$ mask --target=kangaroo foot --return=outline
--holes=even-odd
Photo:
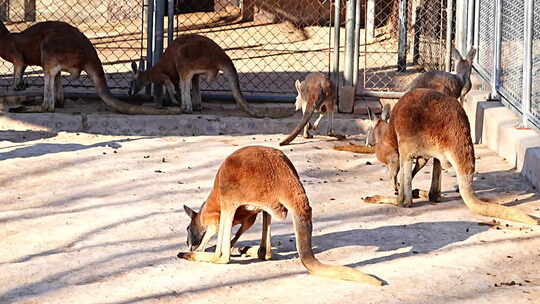
[[[219,264],[225,264],[229,262],[229,259],[222,256],[222,257],[217,258],[215,257],[215,253],[211,252],[200,252],[197,251],[193,252],[179,252],[177,256],[178,258],[185,259],[191,261],[203,262]]]
[[[327,136],[336,138],[340,140],[346,139],[346,136],[341,134],[338,134],[333,132],[329,132],[327,135]]]
[[[366,203],[377,204],[389,204],[397,206],[399,205],[396,197],[394,196],[375,195],[373,196],[369,196],[361,199]]]
[[[262,260],[269,260],[272,258],[272,254],[271,249],[267,250],[267,248],[258,246],[245,246],[241,248],[239,248],[239,252],[240,252],[242,256],[249,257],[256,257]]]

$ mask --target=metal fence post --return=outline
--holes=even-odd
[[[524,42],[523,78],[522,108],[522,127],[528,127],[528,119],[531,111],[532,95],[532,57],[533,41],[534,11],[534,0],[525,0],[525,13]]]
[[[146,9],[147,25],[147,45],[146,64],[145,68],[150,69],[153,65],[153,52],[154,30],[153,26],[154,14],[154,0],[145,0],[146,6],[145,4]],[[145,90],[147,95],[152,95],[152,86],[148,85]]]
[[[501,39],[502,18],[501,14],[502,10],[502,5],[501,0],[495,0],[495,38],[493,42],[494,46],[493,68],[492,72],[491,85],[491,99],[498,99],[499,97],[498,91],[500,84],[501,57]]]
[[[336,87],[336,95],[340,94],[339,93],[339,79],[340,77],[339,72],[340,40],[340,33],[341,13],[340,15],[341,7],[341,0],[335,0],[334,10],[334,34],[333,65],[332,70],[333,76],[333,80]],[[338,95],[336,97],[339,102]]]
[[[475,23],[475,12],[478,8],[475,5],[475,1],[473,0],[468,0],[467,15],[467,31],[466,44],[466,48],[463,52],[467,52],[473,47],[474,39],[474,33],[476,32]]]
[[[353,82],[353,71],[354,57],[355,37],[354,33],[355,25],[355,21],[356,13],[355,15],[356,5],[356,0],[347,0],[346,5],[346,38],[345,55],[344,78],[344,85],[351,86]]]
[[[155,0],[154,7],[154,32],[153,36],[154,40],[154,46],[152,60],[153,65],[157,64],[163,52],[164,32],[165,0]],[[155,84],[153,87],[153,96],[157,97],[161,97],[162,94],[161,85]]]
[[[480,21],[479,23],[480,9],[481,9],[479,0],[474,0],[474,39],[472,44],[478,51],[479,39],[479,27]],[[480,52],[477,51],[475,56],[476,62],[478,62],[479,54]]]
[[[359,74],[359,58],[360,40],[360,36],[361,4],[361,0],[356,0],[355,14],[354,33],[354,41],[353,64],[353,79],[352,77],[353,86],[356,90],[357,87]]]
[[[355,34],[356,14],[356,2],[361,0],[347,0],[346,5],[346,32],[345,59],[343,84],[340,88],[340,98],[338,106],[339,112],[349,113],[353,112],[356,89],[353,85],[354,63]]]
[[[452,41],[453,9],[453,5],[454,1],[452,0],[447,0],[446,19],[447,17],[446,34],[446,43],[445,64],[445,70],[448,72],[452,71],[451,70],[451,57]],[[457,36],[456,39],[457,41]]]
[[[365,24],[366,32],[366,40],[368,41],[372,41],[375,37],[375,31],[376,23],[375,25],[376,13],[376,9],[375,0],[367,0],[366,7],[366,26]],[[358,7],[357,5],[357,11],[358,9],[359,5]]]
[[[168,6],[167,15],[168,19],[167,36],[167,47],[169,47],[172,43],[174,39],[174,20],[175,0],[168,0]]]
[[[399,11],[399,28],[398,59],[397,63],[398,67],[398,72],[402,72],[406,71],[407,44],[408,13],[407,10],[408,4],[408,0],[400,0]]]
[[[456,19],[455,43],[455,47],[463,54],[467,52],[467,48],[466,46],[467,42],[467,38],[468,28],[467,30],[468,22],[468,1],[457,1],[456,3],[455,19]]]

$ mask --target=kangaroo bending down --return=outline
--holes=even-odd
[[[463,99],[470,90],[471,86],[470,76],[472,67],[472,62],[476,53],[476,49],[470,49],[466,57],[464,59],[458,50],[452,47],[452,57],[455,61],[455,74],[444,71],[429,71],[422,74],[413,80],[409,87],[409,91],[419,88],[434,89],[446,95],[458,98],[463,104]]]
[[[297,111],[301,109],[303,114],[302,120],[289,136],[280,142],[280,145],[287,145],[303,130],[303,138],[312,138],[312,135],[308,133],[310,129],[318,129],[321,120],[328,112],[329,118],[329,125],[327,135],[334,135],[333,120],[335,109],[335,97],[334,86],[330,79],[325,75],[321,73],[309,73],[303,81],[296,80],[295,85],[297,90],[297,94],[295,106]],[[310,120],[314,113],[321,113],[315,122],[312,126]]]
[[[412,203],[412,162],[416,159],[434,159],[432,182],[429,197],[440,197],[441,179],[441,169],[452,166],[456,170],[460,194],[468,207],[474,212],[480,215],[489,216],[530,224],[538,224],[537,221],[519,209],[481,201],[476,195],[472,187],[475,164],[474,147],[471,139],[469,122],[465,112],[457,99],[429,89],[416,89],[405,94],[393,108],[387,128],[382,140],[390,148],[395,147],[399,161],[398,169],[400,176],[399,193],[397,199],[392,202],[386,202],[401,206],[409,207]]]
[[[180,113],[180,109],[157,109],[135,105],[131,105],[115,98],[110,94],[101,62],[94,47],[88,38],[76,28],[66,23],[57,21],[49,21],[36,24],[19,33],[10,33],[1,21],[0,24],[0,57],[14,64],[14,88],[22,88],[22,76],[26,67],[30,65],[41,66],[44,72],[44,94],[42,111],[54,112],[56,102],[62,107],[64,99],[63,88],[61,82],[61,71],[69,72],[72,79],[77,79],[80,75],[81,71],[85,71],[94,83],[97,93],[107,106],[119,112],[127,114],[175,114]]]
[[[192,221],[188,229],[191,241],[190,247],[206,237],[202,227],[208,226],[207,219],[212,218],[219,222],[218,237],[215,253],[197,251],[185,253],[179,253],[178,257],[193,261],[199,261],[215,263],[228,263],[230,259],[231,247],[231,229],[239,208],[243,206],[253,211],[262,210],[268,214],[263,229],[263,240],[262,245],[266,250],[270,250],[270,233],[268,227],[270,223],[270,216],[280,219],[285,219],[288,210],[292,213],[295,232],[297,249],[302,263],[311,274],[321,276],[338,279],[364,282],[375,285],[382,285],[381,281],[350,267],[325,265],[318,261],[312,252],[312,212],[305,190],[293,165],[283,152],[273,148],[258,146],[249,146],[238,150],[225,159],[215,178],[213,189],[198,215],[192,217]]]
[[[171,45],[167,48],[157,64],[147,71],[139,71],[135,62],[132,62],[133,78],[129,92],[130,96],[137,93],[149,83],[157,83],[164,84],[164,88],[173,103],[180,104],[177,100],[175,94],[175,84],[180,84],[182,110],[186,113],[192,113],[193,109],[198,110],[202,109],[199,85],[199,75],[205,75],[208,82],[214,81],[219,71],[223,72],[229,83],[236,103],[248,114],[255,117],[263,117],[248,106],[247,102],[241,93],[237,71],[231,59],[219,45],[209,38],[195,34],[185,34],[177,37]]]

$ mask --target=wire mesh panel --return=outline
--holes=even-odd
[[[501,30],[501,65],[500,82],[502,87],[507,93],[509,102],[510,102],[520,109],[521,105],[523,74],[524,36],[524,1],[502,0],[502,6],[501,15],[502,19]]]
[[[331,30],[330,19],[333,14],[333,3],[328,0],[303,0],[299,1],[277,0],[210,0],[192,1],[177,1],[176,34],[197,33],[210,38],[223,48],[233,61],[238,72],[242,91],[254,94],[289,94],[295,92],[294,83],[295,79],[303,79],[308,72],[329,72],[331,50],[329,40]],[[207,91],[230,91],[228,84],[224,77],[218,77],[213,83],[201,82],[201,89]]]
[[[532,60],[533,64],[532,69],[532,85],[531,108],[531,113],[533,117],[535,123],[538,128],[540,128],[540,6],[535,3],[534,7],[533,22],[533,36],[532,43],[533,41],[532,52]]]
[[[478,62],[481,68],[489,75],[491,75],[493,70],[493,59],[495,39],[495,0],[479,0],[479,13],[478,46]]]
[[[129,87],[130,69],[129,62],[141,57],[143,50],[143,34],[142,30],[143,20],[143,1],[116,0],[0,0],[0,20],[4,21],[10,31],[15,32],[22,31],[37,22],[57,20],[66,22],[77,27],[90,39],[97,51],[102,62],[111,88],[124,91]],[[6,89],[11,83],[12,63],[0,60],[0,90]],[[43,86],[41,67],[28,67],[26,75],[26,82],[31,86]],[[82,89],[93,87],[92,83],[84,73],[79,80],[71,80],[64,76],[64,83],[67,87]]]
[[[363,87],[371,90],[386,91],[403,91],[417,74],[427,70],[444,70],[446,43],[446,12],[447,0],[408,0],[406,13],[407,25],[406,71],[399,73],[397,64],[398,58],[399,28],[400,24],[399,13],[400,0],[387,1],[379,0],[367,0],[366,21],[373,17],[373,25],[367,24],[364,42],[360,61],[363,75]],[[369,5],[370,1],[374,1],[374,5]],[[374,26],[373,31],[368,27]]]

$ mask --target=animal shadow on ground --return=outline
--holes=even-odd
[[[93,148],[98,147],[109,147],[113,149],[117,149],[121,147],[120,143],[125,142],[133,141],[138,139],[131,139],[127,138],[127,139],[108,141],[87,145],[80,144],[62,143],[38,143],[33,145],[27,146],[23,146],[15,149],[11,151],[0,153],[0,161],[15,158],[27,158],[40,156],[48,154],[58,153],[65,152],[70,152]]]
[[[0,141],[8,141],[14,143],[21,143],[29,141],[34,141],[34,140],[51,138],[56,136],[57,134],[56,132],[44,131],[39,131],[27,130],[23,131],[17,130],[0,130]]]
[[[476,234],[486,231],[489,227],[470,221],[446,221],[442,222],[421,222],[408,225],[400,225],[384,226],[371,229],[356,229],[345,231],[340,231],[317,235],[313,235],[312,240],[314,253],[318,254],[333,249],[352,246],[359,246],[378,247],[377,252],[398,251],[384,256],[360,261],[346,266],[355,267],[389,261],[414,255],[428,253],[438,250],[454,243],[461,242]],[[273,251],[273,260],[293,259],[297,257],[294,234],[289,234],[273,236],[272,241],[273,245],[279,244]],[[239,242],[238,247],[249,246],[257,246],[259,240],[245,242]],[[239,261],[239,263],[251,263],[253,259],[245,261]]]

